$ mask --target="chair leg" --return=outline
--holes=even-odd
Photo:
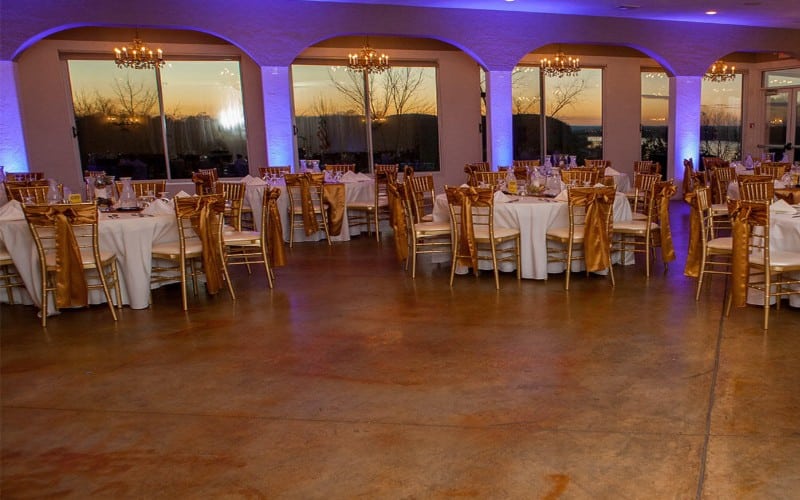
[[[181,281],[182,301],[182,306],[184,311],[188,310],[187,292],[186,287],[187,287],[186,278],[186,264],[185,257],[181,254],[180,263]]]
[[[516,270],[517,280],[521,280],[521,238],[518,234],[515,241],[516,247],[515,246],[516,258]]]
[[[105,274],[105,270],[103,264],[98,262],[98,267],[96,268],[107,303],[108,307],[111,312],[113,320],[117,322],[117,317],[114,305],[108,287],[108,283]],[[111,265],[113,266],[113,262]]]
[[[412,251],[411,255],[412,263],[412,279],[415,279],[416,270],[417,256],[417,244],[416,237],[413,241],[412,246]]]
[[[566,266],[565,273],[566,271],[565,286],[565,290],[568,292],[571,273],[571,269],[573,248],[571,239],[567,244],[568,246],[567,251]]]
[[[273,275],[271,266],[269,262],[267,250],[262,243],[261,250],[262,257],[264,262],[265,272],[267,279],[269,288],[272,289],[273,287]]]

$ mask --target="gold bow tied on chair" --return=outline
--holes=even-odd
[[[471,186],[461,188],[457,187],[447,188],[448,202],[461,206],[460,221],[461,229],[459,236],[457,256],[460,264],[472,268],[476,276],[479,272],[478,265],[478,257],[473,224],[473,206],[481,206],[492,207],[493,189],[478,189]]]
[[[262,227],[262,231],[268,231],[268,234],[264,234],[262,237],[266,238],[269,243],[268,248],[269,253],[270,265],[276,267],[284,266],[286,263],[282,228],[279,210],[278,211],[277,201],[281,193],[280,188],[274,188],[266,190],[264,195],[268,212],[269,229]]]
[[[200,238],[202,245],[202,255],[203,269],[206,276],[206,287],[210,296],[218,293],[222,286],[222,257],[219,251],[219,235],[216,229],[220,223],[219,217],[224,217],[225,204],[223,195],[206,195],[208,196],[176,198],[176,212],[179,218],[190,218],[194,229]]]
[[[700,275],[703,247],[701,231],[702,230],[700,208],[699,210],[697,195],[695,190],[684,193],[684,200],[691,206],[690,217],[690,234],[686,262],[684,272],[685,276],[697,278]]]
[[[750,271],[749,267],[750,251],[749,247],[751,226],[764,226],[769,224],[769,213],[766,204],[755,203],[739,200],[728,200],[728,207],[732,228],[732,242],[731,285],[731,303],[738,307],[746,306],[747,290]]]
[[[39,205],[25,207],[26,214],[29,224],[36,226],[53,226],[55,233],[56,281],[56,304],[57,308],[68,307],[85,307],[88,303],[88,288],[83,266],[81,252],[73,230],[72,224],[91,224],[96,216],[96,207],[92,205],[81,206],[59,205]]]
[[[584,231],[584,258],[587,272],[595,272],[607,269],[611,266],[610,245],[607,223],[615,198],[615,190],[612,186],[608,188],[593,188],[583,189],[579,188],[570,190],[570,204],[585,206]]]

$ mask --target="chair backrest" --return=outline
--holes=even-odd
[[[106,177],[106,172],[102,170],[84,170],[84,178]]]
[[[507,176],[507,172],[499,171],[496,172],[492,171],[478,171],[473,173],[476,188],[478,186],[497,188]]]
[[[512,160],[512,167],[518,167],[529,168],[541,166],[541,161],[537,159],[535,160]]]
[[[303,173],[299,174],[284,174],[284,179],[286,186],[289,203],[289,210],[290,214],[296,213],[302,206],[302,193],[303,187],[307,182],[309,195],[315,211],[319,210],[324,214],[325,210],[321,210],[323,197],[324,173]]]
[[[44,172],[28,172],[24,173],[12,172],[6,172],[6,181],[19,182],[26,182],[44,180]]]
[[[651,174],[656,173],[660,173],[661,167],[659,163],[648,160],[643,161],[634,161],[634,173],[646,173]]]
[[[584,159],[584,167],[591,168],[606,168],[611,166],[611,161],[602,159]]]
[[[717,168],[724,167],[730,167],[730,162],[721,158],[715,157],[703,157],[703,166],[705,170],[713,170]]]
[[[399,164],[374,164],[374,171],[376,175],[383,173],[387,175],[388,181],[393,183],[397,181],[397,178],[399,170]]]
[[[588,205],[595,203],[599,204],[595,207],[602,218],[603,226],[608,237],[609,245],[611,240],[613,213],[613,205],[616,194],[616,190],[612,187],[604,186],[606,187],[572,187],[568,188],[568,201],[570,232],[572,235],[576,226],[581,226],[585,225]]]
[[[587,183],[592,186],[599,182],[601,176],[602,168],[588,167],[590,168],[580,168],[562,169],[560,172],[562,181],[569,186],[574,184],[580,186],[587,184]]]
[[[218,179],[218,173],[216,169],[202,169],[192,173],[192,180],[196,188],[196,194],[201,195],[213,194],[215,191],[215,185]]]
[[[695,204],[699,213],[701,241],[704,246],[709,240],[713,239],[715,234],[714,227],[714,219],[711,207],[712,204],[710,188],[703,186],[694,190],[695,198]]]
[[[725,167],[721,166],[711,170],[712,183],[712,197],[715,203],[723,203],[727,198],[728,184],[736,179],[736,172],[735,167]]]
[[[343,173],[348,172],[355,172],[355,164],[326,164],[324,167],[325,170],[329,172],[339,172]]]
[[[763,175],[770,176],[776,180],[780,180],[785,173],[789,172],[791,164],[787,163],[774,163],[763,163],[754,167],[754,175]]]
[[[741,200],[750,201],[760,201],[771,202],[774,197],[774,181],[771,176],[755,175],[748,176],[744,175],[738,177],[739,187],[739,196]]]
[[[241,230],[241,215],[244,202],[246,184],[239,182],[217,182],[216,187],[217,193],[223,195],[226,207],[226,213],[230,218],[231,225],[237,230]]]
[[[188,196],[174,198],[181,253],[185,253],[188,244],[193,241],[202,241],[203,237],[201,231],[202,226],[200,219],[205,206],[209,211],[209,221],[210,227],[207,227],[209,240],[214,248],[214,252],[221,258],[222,241],[221,235],[224,218],[224,198],[221,193],[190,197]]]
[[[159,193],[166,191],[166,180],[145,180],[143,181],[131,181],[131,185],[137,197],[144,196],[155,196]],[[123,189],[123,184],[120,180],[115,182],[118,195],[121,194]]]
[[[403,180],[406,186],[406,195],[409,199],[412,213],[416,220],[416,223],[420,221],[423,215],[432,213],[435,197],[435,188],[433,176],[429,174],[423,175],[414,175]]]
[[[472,167],[473,171],[484,171],[482,172],[492,171],[491,166],[489,162],[485,162],[481,161],[482,162],[473,162],[465,164],[471,167]]]
[[[452,231],[453,241],[457,241],[464,230],[462,226],[462,214],[467,196],[470,201],[470,218],[472,226],[475,231],[484,231],[489,237],[493,239],[494,231],[493,219],[494,215],[494,188],[484,188],[445,186]]]
[[[258,167],[259,175],[263,180],[268,174],[272,176],[276,176],[280,177],[287,173],[291,173],[291,166],[269,166],[267,167]]]
[[[49,187],[48,185],[40,185],[38,186],[10,186],[7,188],[8,192],[8,198],[11,200],[15,200],[25,204],[27,198],[35,204],[47,204],[47,195]]]

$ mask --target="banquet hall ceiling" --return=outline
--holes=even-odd
[[[800,0],[582,0],[384,0],[309,0],[311,1],[344,3],[398,5],[404,6],[491,10],[515,12],[526,12],[596,16],[725,24],[779,28],[800,29]],[[710,10],[718,11],[714,16],[705,13]]]

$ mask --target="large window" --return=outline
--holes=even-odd
[[[546,141],[546,148],[542,148],[540,129],[542,122],[540,115],[540,71],[538,67],[517,66],[512,73],[512,89],[514,152],[514,159],[533,159],[541,157],[542,149],[546,149],[546,154],[576,155],[580,164],[585,158],[598,159],[603,155],[602,142],[603,138],[602,117],[602,68],[583,68],[576,76],[544,77],[544,97]]]
[[[394,66],[382,73],[369,75],[368,88],[362,73],[348,71],[343,67],[297,64],[292,67],[294,99],[299,155],[300,159],[317,159],[324,163],[356,163],[358,171],[367,171],[369,167],[368,157],[371,148],[373,163],[398,163],[402,167],[408,165],[419,171],[439,171],[438,122],[435,67]],[[369,93],[371,145],[367,143],[366,89]]]
[[[239,167],[246,161],[247,151],[239,67],[239,61],[176,61],[168,63],[158,74],[155,70],[118,69],[112,60],[68,60],[81,162],[84,170],[103,170],[112,175],[139,178],[188,178],[197,168],[217,168],[221,176],[238,176],[246,174]],[[162,123],[166,123],[166,134],[163,133]],[[236,155],[243,155],[237,163]]]
[[[666,166],[667,160],[669,101],[669,79],[664,71],[641,71],[641,159],[659,162],[662,166]]]
[[[742,74],[736,74],[733,80],[726,82],[712,82],[704,79],[702,83],[701,108],[700,152],[702,156],[718,157],[727,160],[739,159],[742,155],[741,135],[742,101]]]

